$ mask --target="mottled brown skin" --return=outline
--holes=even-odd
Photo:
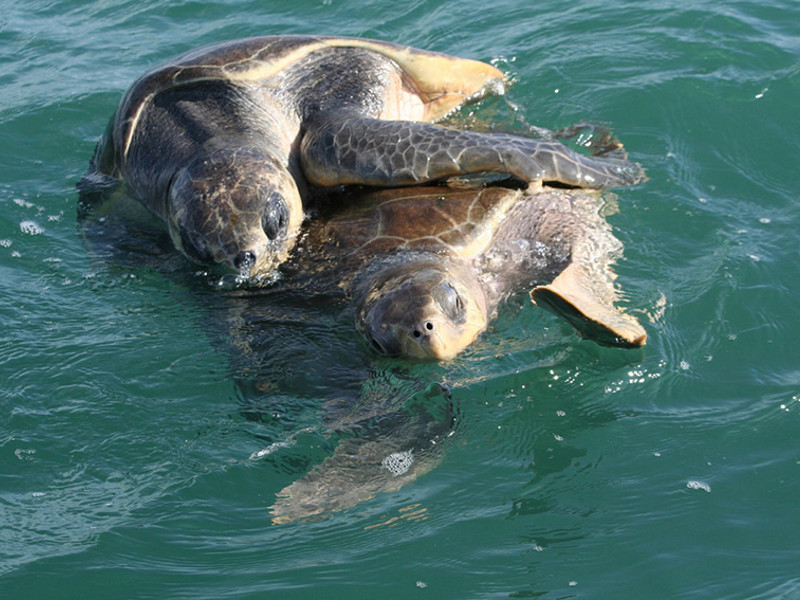
[[[605,345],[632,347],[643,345],[647,336],[636,320],[614,308],[615,292],[610,264],[620,246],[598,212],[603,199],[593,192],[548,188],[524,191],[497,187],[463,190],[434,186],[356,193],[330,217],[309,222],[298,250],[285,266],[287,285],[308,286],[319,291],[339,285],[353,301],[356,327],[375,351],[382,355],[444,360],[452,359],[474,342],[494,315],[498,304],[511,293],[533,289],[533,301],[567,319],[583,335]]]
[[[308,185],[325,187],[353,184],[394,186],[424,183],[463,173],[500,172],[525,181],[557,181],[570,186],[598,188],[635,184],[645,178],[641,167],[624,160],[581,156],[555,141],[447,129],[430,123],[471,98],[503,85],[503,73],[484,63],[372,40],[318,36],[268,36],[224,43],[192,51],[142,76],[124,96],[80,186],[84,199],[119,184],[167,224],[175,246],[196,262],[224,265],[254,279],[267,274],[284,260],[301,226]]]

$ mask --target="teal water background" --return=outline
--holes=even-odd
[[[800,598],[800,233],[800,4],[792,0],[759,2],[477,1],[344,2],[107,0],[3,0],[0,15],[0,589],[1,598],[570,598]],[[440,465],[412,484],[316,522],[271,525],[268,509],[278,493],[332,450],[315,440],[260,461],[249,458],[294,428],[316,424],[315,400],[358,387],[377,367],[333,321],[311,319],[300,329],[314,344],[301,344],[288,334],[263,368],[295,381],[303,393],[279,390],[292,424],[282,428],[255,418],[242,407],[253,400],[242,358],[228,343],[225,320],[214,316],[222,294],[133,261],[106,261],[83,242],[77,224],[75,187],[121,94],[142,71],[180,52],[209,42],[268,33],[324,33],[372,37],[495,62],[515,80],[508,95],[526,121],[552,129],[584,120],[610,125],[651,177],[645,185],[618,191],[620,211],[610,219],[626,250],[617,270],[626,305],[646,324],[650,343],[642,352],[605,349],[581,340],[561,320],[521,302],[511,303],[475,348],[450,364],[404,367],[406,378],[447,383],[458,416]],[[272,402],[269,388],[254,401]],[[327,377],[313,377],[314,363]]]

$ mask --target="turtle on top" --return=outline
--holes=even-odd
[[[223,265],[255,281],[273,271],[287,256],[300,229],[309,188],[357,184],[388,187],[426,183],[455,175],[488,172],[507,174],[524,182],[557,182],[567,186],[598,189],[635,184],[646,179],[640,165],[620,159],[583,156],[554,140],[541,140],[511,135],[454,130],[431,124],[463,103],[502,86],[504,74],[489,64],[388,43],[354,38],[288,35],[259,37],[223,43],[192,51],[143,75],[125,94],[79,186],[85,198],[121,185],[166,224],[175,246],[194,262]]]

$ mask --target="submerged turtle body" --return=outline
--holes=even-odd
[[[500,302],[510,294],[528,288],[534,302],[567,319],[584,336],[605,345],[632,347],[644,345],[647,336],[637,320],[613,307],[616,296],[610,264],[617,258],[622,247],[599,212],[605,200],[597,192],[548,188],[524,191],[500,187],[460,190],[440,186],[380,190],[357,195],[331,218],[311,221],[296,253],[286,265],[288,286],[295,280],[319,287],[339,286],[352,298],[357,329],[379,355],[450,359],[470,345],[487,326]]]
[[[502,172],[525,181],[555,180],[571,186],[600,188],[637,183],[645,177],[637,165],[623,160],[582,157],[556,141],[453,130],[430,124],[469,99],[502,86],[503,74],[488,64],[388,43],[354,38],[298,36],[268,36],[218,44],[190,52],[142,76],[124,96],[80,186],[86,204],[97,193],[124,182],[127,191],[167,224],[175,246],[196,262],[223,264],[253,278],[270,271],[285,258],[300,226],[308,187],[359,184],[394,186],[421,183],[463,173]]]

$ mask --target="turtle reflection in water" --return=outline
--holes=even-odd
[[[125,93],[80,185],[84,206],[124,184],[127,191],[167,225],[174,245],[195,262],[223,265],[252,279],[268,278],[294,243],[306,207],[307,190],[349,184],[396,186],[424,183],[464,173],[500,172],[527,182],[555,181],[572,186],[597,189],[636,184],[646,178],[640,166],[622,159],[583,156],[553,139],[532,139],[513,135],[462,131],[431,124],[465,102],[503,87],[504,75],[492,65],[388,43],[354,38],[288,35],[259,37],[222,43],[192,51],[146,73]]]
[[[450,359],[474,342],[507,296],[528,289],[534,302],[567,319],[584,336],[606,345],[633,347],[644,345],[646,333],[636,319],[614,307],[616,294],[611,264],[622,250],[604,217],[614,206],[614,197],[596,192],[550,188],[526,191],[499,187],[459,190],[446,187],[420,187],[350,193],[349,199],[336,199],[334,213],[310,221],[285,266],[281,290],[301,291],[311,297],[339,292],[350,302],[359,331],[378,354]],[[365,389],[370,390],[345,410],[329,412],[333,430],[359,432],[345,438],[329,457],[280,493],[272,510],[275,523],[329,513],[372,497],[376,492],[394,490],[434,467],[441,454],[436,442],[446,436],[453,412],[428,391],[425,402],[410,402],[417,407],[412,411],[384,387],[382,394],[372,381]]]

